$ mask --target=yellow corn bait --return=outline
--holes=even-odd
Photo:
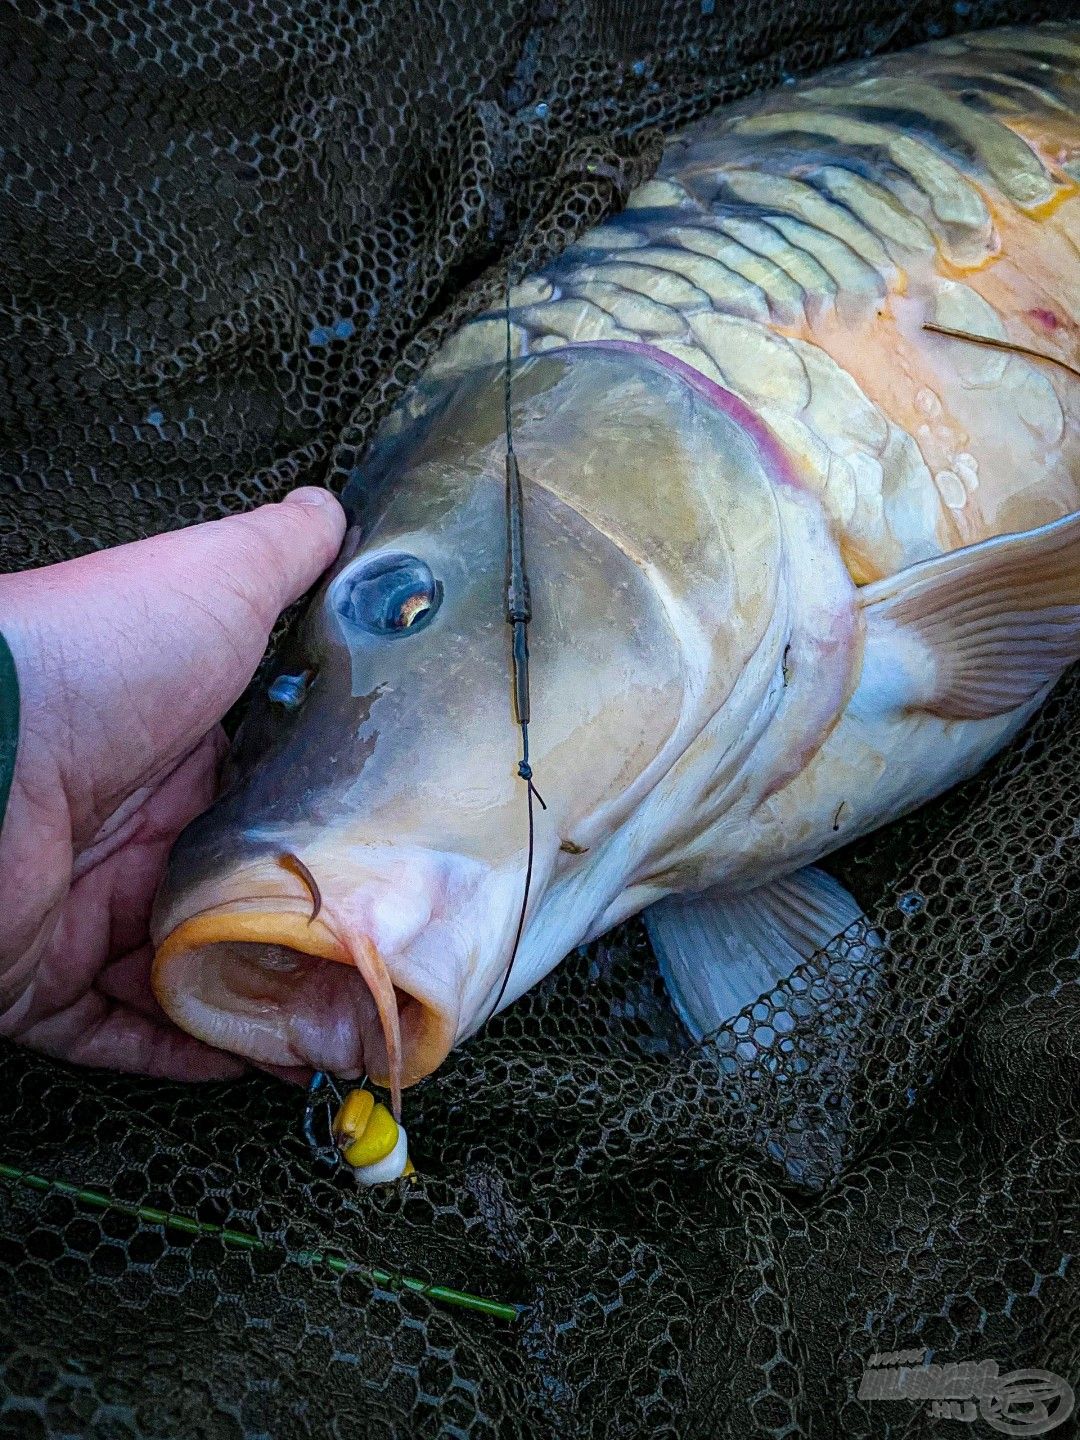
[[[406,1131],[383,1104],[376,1102],[370,1091],[356,1088],[347,1094],[334,1120],[333,1131],[344,1159],[353,1170],[357,1184],[374,1185],[392,1181],[416,1172],[408,1154],[408,1141]]]
[[[347,1094],[333,1122],[333,1134],[339,1146],[343,1150],[354,1142],[365,1130],[370,1120],[375,1104],[375,1099],[371,1092],[364,1089],[354,1089]]]

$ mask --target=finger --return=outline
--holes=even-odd
[[[155,894],[162,877],[169,851],[184,827],[211,804],[216,790],[218,766],[226,744],[221,727],[217,727],[152,791],[138,813],[135,824],[123,847],[110,854],[95,870],[81,876],[72,893],[70,904],[85,912],[84,891],[88,891],[107,906],[111,924],[108,952],[110,956],[124,955],[145,943]]]
[[[171,1023],[153,994],[150,978],[153,950],[148,943],[112,961],[99,972],[93,987],[100,995],[164,1026]]]
[[[147,943],[150,913],[171,846],[184,827],[211,804],[216,787],[218,763],[225,748],[224,734],[217,726],[143,800],[123,826],[79,856],[69,890],[67,871],[58,881],[55,897],[44,888],[50,866],[29,826],[17,873],[36,878],[33,886],[13,887],[10,899],[0,898],[0,943],[20,955],[28,951],[36,934],[47,937],[38,952],[39,980],[33,987],[32,1011],[38,1013],[74,998],[88,988],[102,960],[128,954]]]
[[[305,593],[335,558],[345,533],[345,517],[341,505],[328,490],[305,486],[291,493],[284,501],[179,533],[180,537],[201,532],[198,543],[206,545],[206,560],[220,556],[233,586],[254,608],[267,635],[281,611]]]
[[[251,1062],[250,1068],[272,1076],[285,1083],[307,1087],[310,1083],[314,1072],[310,1066],[281,1066]]]
[[[278,613],[310,587],[338,551],[345,524],[342,508],[329,492],[304,488],[280,503],[0,580],[0,610],[20,675],[24,711],[15,782],[23,789],[46,791],[58,779],[71,806],[76,836],[87,841],[132,791],[155,780],[200,739],[242,694],[260,660]]]
[[[238,1057],[216,1050],[167,1023],[160,1023],[95,993],[88,993],[66,1010],[43,1020],[19,1036],[20,1042],[49,1056],[76,1064],[183,1081],[207,1081],[234,1078],[246,1072],[247,1066]]]

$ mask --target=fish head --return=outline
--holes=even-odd
[[[732,683],[767,619],[769,511],[716,477],[745,463],[753,448],[724,455],[737,429],[673,373],[639,355],[574,349],[530,358],[513,368],[513,438],[524,489],[526,563],[532,598],[530,766],[545,809],[536,804],[529,901],[510,984],[500,994],[518,930],[530,860],[528,801],[511,679],[511,627],[506,623],[506,437],[502,367],[417,386],[381,433],[346,498],[352,519],[340,555],[277,656],[271,682],[243,719],[215,805],[186,830],[174,848],[154,911],[154,991],[169,1016],[202,1039],[273,1068],[315,1068],[407,1086],[435,1069],[453,1045],[544,974],[609,912],[651,847],[629,822]],[[734,565],[726,536],[742,516],[744,565]],[[725,493],[734,508],[716,524]]]

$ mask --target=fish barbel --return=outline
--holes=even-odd
[[[569,949],[642,909],[677,1009],[698,1037],[755,999],[859,915],[855,900],[814,864],[832,849],[908,811],[974,771],[1014,735],[1080,649],[1080,386],[1075,372],[1080,301],[1080,28],[1050,26],[976,34],[841,68],[724,110],[670,140],[661,168],[620,213],[509,295],[514,446],[523,480],[532,599],[532,762],[548,809],[538,815],[532,895],[505,1004],[549,971]],[[384,427],[346,495],[355,512],[342,552],[242,727],[221,798],[177,843],[156,907],[154,987],[167,1013],[198,1037],[263,1063],[413,1084],[483,1021],[499,992],[517,925],[526,855],[504,616],[504,316],[492,312],[462,327]]]

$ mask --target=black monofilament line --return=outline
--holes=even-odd
[[[498,992],[487,1019],[496,1013],[506,991],[522,937],[531,889],[535,851],[535,802],[547,808],[535,786],[529,753],[530,695],[527,629],[531,618],[531,596],[525,561],[524,496],[517,460],[513,447],[512,412],[512,338],[510,312],[511,270],[507,264],[505,298],[505,333],[504,402],[506,437],[506,518],[507,526],[505,618],[512,627],[511,665],[515,716],[521,732],[521,754],[517,773],[526,783],[528,835],[527,861],[522,900],[513,946]]]

